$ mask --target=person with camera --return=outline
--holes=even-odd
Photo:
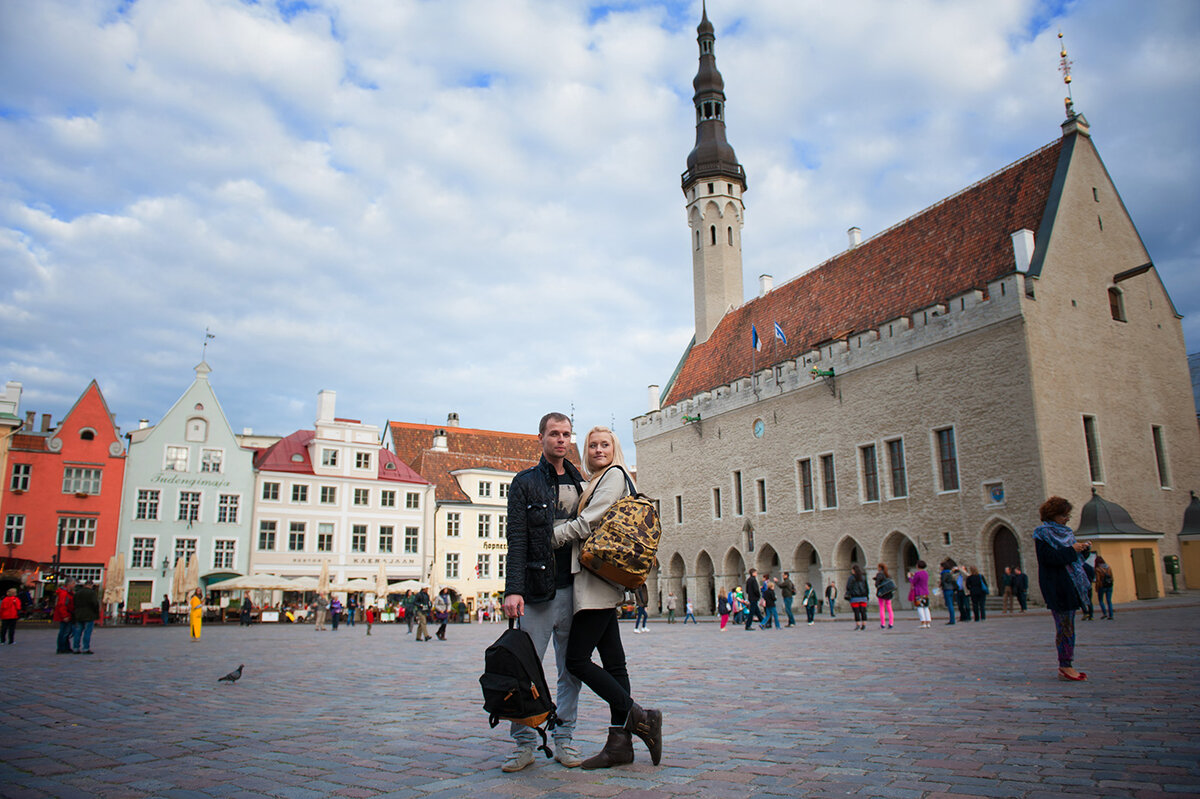
[[[1056,630],[1055,641],[1059,664],[1058,679],[1069,681],[1084,681],[1088,676],[1073,667],[1075,639],[1075,611],[1085,607],[1085,600],[1091,589],[1090,581],[1082,566],[1091,549],[1090,542],[1077,541],[1074,532],[1067,526],[1072,510],[1071,502],[1061,497],[1052,496],[1041,505],[1039,512],[1042,523],[1034,531],[1035,550],[1039,568],[1038,581],[1045,603],[1053,617]]]

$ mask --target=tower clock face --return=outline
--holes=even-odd
[[[765,431],[765,425],[762,419],[757,419],[753,424],[753,435],[757,438],[762,438]]]

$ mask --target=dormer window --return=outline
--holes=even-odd
[[[95,431],[91,428],[85,428],[80,431],[80,440],[90,441],[94,440],[96,435]]]

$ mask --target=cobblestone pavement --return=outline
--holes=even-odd
[[[646,635],[623,628],[636,697],[665,711],[664,762],[655,768],[638,742],[636,763],[607,771],[569,770],[541,757],[522,773],[504,775],[498,767],[511,748],[503,728],[488,728],[477,687],[484,648],[500,633],[500,625],[453,625],[447,642],[416,643],[402,625],[378,625],[370,638],[362,626],[318,633],[306,626],[206,627],[201,642],[190,643],[185,627],[97,629],[93,656],[55,656],[53,630],[19,628],[16,645],[1,647],[0,796],[227,797],[461,797],[871,796],[876,797],[1149,797],[1200,795],[1200,594],[1187,601],[1145,603],[1118,610],[1116,621],[1078,622],[1077,664],[1091,679],[1081,684],[1056,681],[1052,621],[1044,612],[947,627],[936,612],[934,630],[919,631],[911,612],[901,613],[895,630],[856,632],[847,617],[781,630],[720,632],[712,620],[696,625],[652,623]],[[600,748],[607,711],[585,687],[576,741],[587,756]],[[246,674],[235,686],[215,681],[241,662]]]

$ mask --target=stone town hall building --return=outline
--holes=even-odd
[[[695,335],[658,401],[651,386],[651,410],[633,421],[641,490],[660,500],[664,531],[652,591],[665,595],[666,584],[710,612],[715,590],[744,581],[745,569],[789,570],[797,584],[844,584],[851,563],[887,563],[906,597],[905,570],[921,557],[933,568],[946,555],[979,567],[992,584],[1005,564],[1036,570],[1030,535],[1044,497],[1060,493],[1080,508],[1094,492],[1128,510],[1137,524],[1158,534],[1102,537],[1096,546],[1114,566],[1118,600],[1162,594],[1162,555],[1179,553],[1178,535],[1191,488],[1200,486],[1200,448],[1180,318],[1099,155],[1085,119],[1069,107],[1061,138],[864,242],[852,228],[849,249],[778,287],[764,276],[758,297],[743,302],[741,244],[746,176],[725,136],[725,86],[715,64],[713,27],[705,16],[699,27],[700,64],[694,83],[698,134],[683,177],[694,271]],[[753,325],[764,343],[761,354],[751,350]],[[775,322],[785,331],[786,344],[773,336]]]

